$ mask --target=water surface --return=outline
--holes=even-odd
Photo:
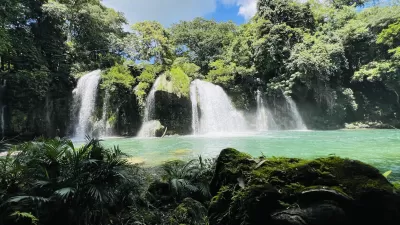
[[[327,157],[332,155],[364,161],[376,167],[382,171],[392,170],[391,179],[395,179],[400,180],[400,131],[396,130],[339,130],[337,131],[281,131],[254,133],[248,133],[233,135],[221,135],[217,134],[204,136],[187,136],[143,139],[139,138],[114,138],[106,139],[103,144],[108,147],[118,145],[123,151],[131,156],[144,160],[146,165],[156,165],[168,160],[177,159],[190,159],[201,155],[205,157],[216,157],[223,148],[231,147],[250,154],[256,157],[262,155],[269,157],[294,157],[310,159],[321,157]]]

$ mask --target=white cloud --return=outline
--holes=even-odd
[[[238,15],[242,16],[247,19],[251,18],[256,12],[256,6],[257,0],[103,0],[103,4],[124,13],[130,24],[146,20],[154,20],[158,21],[164,25],[168,26],[181,20],[190,20],[196,17],[200,17],[215,12],[217,5],[217,1],[219,1],[225,5],[237,5],[239,9]]]
[[[251,18],[256,14],[257,10],[257,0],[238,0],[237,3],[240,7],[239,9],[239,13],[238,14],[242,16],[247,20]]]
[[[239,9],[238,15],[243,16],[246,20],[250,19],[256,14],[257,8],[257,1],[259,0],[220,0],[223,4],[228,5],[236,5],[240,8]]]

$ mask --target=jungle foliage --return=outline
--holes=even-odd
[[[206,215],[205,205],[211,198],[208,183],[212,176],[214,161],[201,158],[187,162],[173,161],[157,168],[144,169],[128,163],[128,156],[122,153],[118,146],[108,150],[102,146],[99,140],[89,140],[82,147],[75,147],[70,140],[62,139],[37,139],[37,140],[13,146],[5,157],[0,157],[0,223],[13,225],[60,224],[64,225],[79,224],[83,225],[120,224],[169,224],[169,220],[182,221],[184,214],[174,214],[174,210],[180,203],[193,204]],[[184,205],[177,209],[181,210]]]
[[[217,22],[201,18],[177,23],[168,28],[155,21],[145,21],[132,25],[132,32],[124,32],[123,27],[126,21],[123,15],[103,5],[100,0],[62,1],[49,0],[43,1],[5,0],[6,7],[0,7],[0,78],[7,82],[0,103],[5,106],[6,132],[10,136],[16,134],[58,136],[66,135],[70,124],[71,92],[76,84],[75,78],[78,74],[99,68],[103,70],[99,99],[104,99],[108,92],[110,105],[107,117],[119,135],[134,135],[138,128],[146,97],[155,81],[162,74],[179,74],[173,78],[185,82],[184,86],[174,88],[187,96],[187,80],[204,79],[222,86],[228,93],[238,109],[251,111],[255,107],[254,92],[259,90],[265,93],[266,102],[279,113],[279,101],[284,101],[283,94],[290,95],[297,103],[309,128],[318,129],[342,128],[347,123],[360,122],[379,123],[394,127],[399,127],[400,61],[400,7],[397,0],[385,1],[391,4],[365,8],[358,8],[375,1],[333,1],[259,0],[257,14],[248,22],[239,26],[231,22]],[[103,114],[100,109],[96,111],[97,118]],[[99,107],[104,103],[97,100]]]

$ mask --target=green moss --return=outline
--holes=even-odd
[[[396,192],[400,193],[400,181],[396,181],[398,182],[394,182],[393,185],[396,191]]]
[[[245,223],[252,224],[267,224],[267,219],[256,216],[274,211],[298,206],[300,199],[305,202],[320,201],[320,197],[340,201],[348,201],[352,199],[360,199],[367,192],[393,193],[393,186],[373,167],[358,161],[336,157],[322,158],[314,160],[306,160],[291,158],[266,158],[252,159],[249,155],[239,152],[234,149],[224,149],[217,160],[216,170],[210,186],[212,193],[215,195],[211,202],[210,211],[210,224],[229,224],[233,225]]]
[[[169,71],[168,71],[161,76],[161,77],[160,83],[156,90],[164,91],[175,94],[179,97],[187,97],[189,96],[190,88],[190,79],[184,72],[180,67],[174,67]]]
[[[152,65],[144,65],[143,71],[142,72],[137,78],[138,83],[135,88],[135,94],[139,103],[139,106],[143,107],[145,104],[146,97],[156,79],[157,75],[161,73],[163,68],[159,65],[156,64]]]
[[[179,225],[183,224],[190,225],[196,225],[205,224],[205,223],[207,216],[207,211],[206,209],[201,203],[190,198],[185,198],[182,203],[176,207],[171,216],[169,220],[170,224],[171,225]]]

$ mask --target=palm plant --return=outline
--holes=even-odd
[[[165,163],[162,167],[164,171],[163,179],[165,179],[169,184],[172,194],[177,197],[183,197],[190,193],[199,190],[192,182],[197,175],[197,169],[198,169],[194,163],[196,161],[192,160],[186,163],[181,161],[173,161]]]
[[[169,183],[170,188],[173,195],[181,199],[187,197],[191,194],[196,193],[200,193],[203,197],[208,198],[210,197],[209,186],[209,181],[211,180],[213,165],[213,160],[205,160],[200,156],[199,158],[190,161],[186,163],[181,161],[173,161],[165,163],[162,167],[164,172],[163,179]]]
[[[71,141],[62,139],[41,140],[20,145],[16,147],[20,152],[12,162],[13,167],[21,169],[20,189],[17,195],[8,199],[2,206],[16,211],[27,212],[35,212],[41,223],[58,224],[109,224],[110,210],[118,200],[117,196],[118,188],[127,181],[122,172],[126,165],[126,161],[122,157],[123,155],[119,148],[109,149],[103,148],[98,140],[90,140],[82,147],[75,149]],[[64,218],[63,222],[58,220]]]

